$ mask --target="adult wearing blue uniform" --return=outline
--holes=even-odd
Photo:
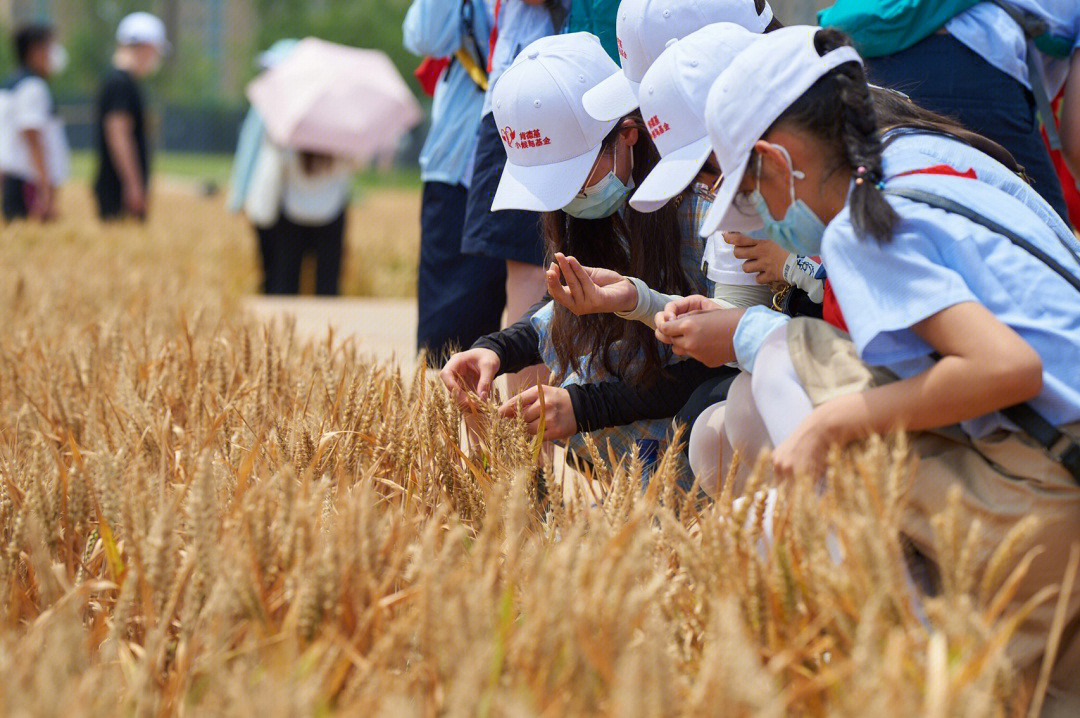
[[[495,22],[489,60],[489,89],[483,104],[483,117],[478,133],[473,180],[469,190],[462,247],[464,253],[499,259],[505,263],[506,279],[506,311],[508,324],[516,321],[545,294],[544,250],[539,213],[516,210],[492,211],[492,204],[506,161],[506,154],[492,112],[491,89],[524,48],[540,38],[555,34],[563,28],[570,0],[483,0],[491,6]],[[524,382],[532,384],[532,378],[521,377]]]
[[[482,0],[414,0],[406,15],[403,31],[405,48],[418,55],[453,58],[435,87],[430,130],[420,155],[421,175],[424,184],[421,211],[421,241],[418,280],[418,348],[428,350],[434,364],[441,366],[452,350],[470,346],[478,337],[498,330],[505,297],[505,263],[501,259],[463,254],[461,247],[468,188],[484,96],[486,49],[492,21],[487,7]]]

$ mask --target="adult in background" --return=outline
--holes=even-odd
[[[1060,182],[1041,136],[1037,114],[1043,101],[1050,120],[1049,101],[1065,86],[1080,45],[1080,4],[1074,0],[995,0],[991,2],[949,2],[925,0],[917,4],[936,9],[938,14],[927,12],[927,21],[900,31],[900,22],[888,22],[900,42],[888,36],[890,27],[879,30],[886,40],[871,49],[854,33],[856,44],[867,59],[867,76],[871,82],[901,90],[923,108],[958,119],[965,127],[1003,145],[1024,168],[1035,190],[1064,218],[1069,218]],[[847,6],[859,9],[874,7],[875,3],[853,0],[839,3],[819,15],[820,24],[848,29],[842,11]],[[1080,160],[1080,146],[1075,139],[1080,123],[1074,111],[1065,115],[1061,130],[1062,140],[1071,140],[1066,153]],[[1067,93],[1080,104],[1080,79],[1074,71]],[[923,38],[907,47],[903,36]]]
[[[347,211],[352,195],[355,166],[347,159],[290,148],[281,148],[265,136],[258,154],[243,210],[255,225],[265,229],[265,293],[272,295],[294,295],[299,293],[302,264],[305,257],[313,256],[316,263],[316,294],[323,296],[339,295],[340,275]]]
[[[238,213],[245,211],[257,165],[266,139],[266,129],[264,120],[257,110],[253,107],[248,110],[240,129],[230,180],[226,205],[229,211]],[[260,71],[267,71],[290,54],[299,41],[294,39],[281,39],[257,57],[257,66]],[[270,262],[271,225],[262,225],[249,215],[256,233],[264,289]],[[271,212],[277,212],[276,208],[271,208]]]
[[[511,325],[545,294],[544,245],[541,232],[539,213],[516,210],[490,211],[506,160],[506,155],[492,111],[491,90],[503,72],[511,65],[523,48],[540,38],[557,33],[565,23],[570,0],[484,0],[494,7],[495,28],[491,36],[491,48],[488,61],[489,89],[483,105],[483,118],[478,132],[474,172],[468,194],[461,252],[503,260],[506,264],[506,322]],[[517,394],[517,384],[533,383],[533,376],[519,374],[509,388],[511,394]],[[522,133],[535,128],[519,128]]]
[[[143,95],[138,82],[155,73],[169,50],[165,27],[160,19],[148,13],[138,12],[125,17],[117,27],[117,46],[111,69],[104,79],[97,100],[97,126],[99,157],[99,168],[94,188],[102,220],[114,220],[128,216],[144,220],[147,210],[147,191],[149,183],[149,152]]]
[[[69,151],[62,121],[57,115],[48,82],[50,76],[65,69],[66,57],[62,47],[55,43],[53,28],[46,25],[29,25],[19,30],[14,37],[18,67],[0,86],[0,171],[2,175],[3,217],[9,221],[18,218],[48,219],[55,214],[55,189],[67,178]]]
[[[418,301],[417,347],[428,351],[433,365],[440,367],[454,350],[469,346],[480,337],[498,330],[505,299],[506,262],[501,258],[463,254],[462,246],[467,194],[487,83],[486,64],[493,18],[483,0],[414,0],[406,15],[403,27],[404,45],[411,53],[432,58],[447,58],[445,66],[434,87],[431,126],[420,156],[423,195],[421,209],[421,241],[417,291]]]

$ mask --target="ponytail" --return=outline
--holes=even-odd
[[[883,195],[882,141],[878,129],[874,103],[861,65],[855,61],[840,65],[822,77],[780,116],[773,126],[791,125],[814,134],[832,148],[836,163],[832,170],[850,173],[856,182],[849,195],[850,214],[854,228],[860,237],[868,235],[880,242],[889,241],[899,217]],[[826,29],[818,32],[815,38],[815,47],[820,55],[851,44],[847,36],[838,30]]]

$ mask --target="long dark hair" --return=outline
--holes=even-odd
[[[872,95],[879,129],[882,133],[898,129],[907,129],[944,135],[968,145],[984,153],[1027,181],[1026,173],[1010,152],[999,144],[979,134],[967,129],[956,120],[924,108],[914,102],[901,93],[883,88],[870,87]],[[886,148],[896,136],[883,140]]]
[[[682,240],[678,217],[678,203],[673,201],[655,212],[641,213],[627,205],[622,212],[603,219],[585,220],[572,217],[561,211],[545,213],[543,224],[549,262],[557,251],[576,257],[582,265],[606,268],[641,279],[650,287],[666,293],[686,295],[692,292],[692,284],[680,263]],[[556,302],[551,330],[551,338],[563,378],[568,371],[581,371],[581,357],[589,356],[593,367],[613,376],[649,385],[658,377],[665,363],[653,332],[644,323],[627,321],[610,314],[576,316]],[[639,112],[635,112],[620,121],[604,140],[602,153],[613,148],[620,132],[633,128],[638,130],[638,141],[632,148],[634,181],[638,187],[660,159]]]
[[[873,100],[861,64],[853,61],[841,64],[823,76],[779,117],[769,131],[781,125],[791,125],[813,134],[831,148],[833,165],[829,171],[858,172],[861,179],[853,188],[849,196],[850,213],[855,230],[860,236],[869,235],[882,242],[889,240],[899,217],[885,199],[878,185],[883,180],[882,159],[882,144]],[[821,55],[851,43],[848,37],[838,30],[822,29],[815,36],[815,49]]]

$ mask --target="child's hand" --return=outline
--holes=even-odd
[[[657,315],[656,339],[671,346],[674,354],[681,356],[689,356],[710,367],[720,367],[735,360],[733,341],[734,332],[745,310],[741,309],[721,309],[708,300],[704,300],[712,305],[712,309],[697,310],[672,316],[672,306],[680,302],[672,302],[665,311]]]
[[[578,432],[578,427],[569,393],[566,389],[543,384],[545,421],[544,432],[544,440],[556,440],[569,438]],[[504,403],[500,408],[500,414],[504,417],[511,418],[518,415],[520,403],[520,414],[530,433],[536,435],[539,430],[541,411],[538,388],[534,386]]]
[[[770,284],[784,281],[783,276],[784,265],[791,254],[770,240],[756,240],[738,233],[726,233],[722,236],[726,242],[734,246],[734,257],[743,260],[742,269],[745,273],[756,274],[756,283],[761,284]]]
[[[655,314],[654,321],[658,329],[664,324],[686,314],[721,309],[720,305],[701,295],[691,295],[691,296],[679,298],[668,303],[663,311]]]
[[[553,299],[578,316],[589,314],[632,311],[637,305],[637,291],[634,285],[617,272],[600,268],[584,267],[574,258],[558,253],[546,273],[547,290]]]
[[[455,354],[448,360],[440,373],[441,379],[459,406],[465,407],[470,405],[469,392],[475,393],[482,400],[487,399],[491,392],[492,383],[498,372],[501,363],[497,354],[489,349],[476,348]]]

